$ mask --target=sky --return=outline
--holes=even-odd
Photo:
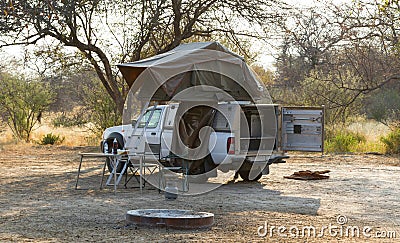
[[[261,43],[263,41],[256,41],[254,45],[252,51],[260,53],[259,57],[257,59],[256,64],[261,65],[265,68],[272,70],[275,70],[274,64],[275,60],[273,55],[275,51],[271,47]],[[19,46],[9,47],[3,48],[3,52],[0,52],[1,57],[2,55],[2,60],[10,60],[14,58],[16,59],[23,60],[24,56],[24,47]],[[298,7],[301,6],[308,7],[317,5],[322,4],[327,1],[318,0],[314,1],[306,0],[286,0],[287,3],[292,4]],[[26,71],[25,67],[20,67],[22,72]],[[335,2],[342,2],[346,0],[335,0]],[[28,48],[33,49],[33,46]],[[352,0],[347,0],[350,1]]]

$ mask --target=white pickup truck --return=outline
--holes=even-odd
[[[276,163],[285,163],[284,159],[288,158],[285,152],[294,150],[303,151],[323,151],[324,111],[322,107],[282,107],[278,105],[257,105],[248,103],[234,104],[223,102],[213,106],[199,105],[180,112],[180,103],[170,103],[165,105],[150,106],[140,120],[131,124],[107,128],[103,134],[103,142],[100,149],[105,152],[111,152],[112,143],[115,138],[118,142],[119,149],[124,149],[128,146],[130,150],[143,151],[143,146],[137,146],[143,140],[162,164],[179,163],[169,160],[176,138],[179,137],[184,145],[190,148],[196,148],[201,145],[205,153],[201,156],[189,161],[189,175],[201,175],[204,179],[217,176],[217,170],[225,172],[232,170],[244,180],[254,181],[269,173],[269,165]],[[184,153],[184,151],[173,150],[174,154]],[[104,141],[108,146],[108,151],[104,151]],[[263,119],[269,121],[263,123]],[[108,163],[110,168],[112,163]]]
[[[119,126],[106,129],[103,135],[102,150],[107,143],[108,153],[114,139],[118,141],[119,148],[128,150],[133,153],[142,153],[150,150],[159,162],[170,167],[182,167],[189,164],[189,174],[195,177],[206,179],[217,175],[217,169],[223,172],[234,171],[245,180],[257,180],[264,174],[269,174],[269,164],[283,162],[288,156],[284,153],[290,150],[323,151],[323,108],[285,107],[272,104],[272,100],[263,84],[242,58],[217,42],[199,42],[182,44],[170,51],[134,62],[117,65],[130,89],[124,109],[125,124],[135,118],[134,114],[141,113],[135,124]],[[140,107],[140,112],[133,111]]]

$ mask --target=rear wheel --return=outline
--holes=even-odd
[[[254,171],[250,177],[250,172],[252,168],[253,164],[246,160],[243,163],[238,171],[238,173],[243,180],[246,181],[258,181],[262,176],[262,171],[260,171],[258,175],[254,177]]]
[[[197,170],[197,171],[192,170],[195,168],[190,168],[189,173],[189,180],[190,182],[199,183],[206,183],[208,179],[208,178],[213,177],[213,171],[216,167],[215,163],[214,163],[212,158],[210,154],[203,159],[195,162],[198,164],[194,166]]]

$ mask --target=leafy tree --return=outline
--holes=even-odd
[[[334,72],[329,72],[325,73],[320,71],[313,71],[306,79],[301,82],[301,88],[296,89],[300,93],[303,100],[303,104],[310,106],[317,105],[325,105],[327,112],[325,118],[327,124],[333,125],[346,123],[346,122],[349,117],[353,117],[361,112],[363,95],[359,92],[341,88],[341,84],[351,86],[357,86],[361,78],[350,70],[343,71],[339,74]]]
[[[122,113],[124,104],[124,97],[128,91],[114,68],[115,63],[135,61],[154,54],[165,52],[192,38],[209,37],[216,33],[223,34],[229,37],[240,45],[239,36],[246,36],[251,37],[258,36],[246,26],[260,26],[273,19],[277,14],[276,8],[285,5],[272,0],[252,0],[240,2],[236,0],[206,0],[202,1],[184,0],[140,0],[122,1],[100,0],[66,0],[62,1],[16,0],[0,2],[0,31],[2,35],[3,45],[36,44],[45,39],[52,39],[66,46],[76,48],[92,66],[105,89],[117,106],[118,112]]]
[[[270,91],[276,102],[281,102],[287,104],[306,104],[310,105],[325,104],[329,115],[327,120],[333,122],[342,121],[350,115],[356,115],[361,113],[364,99],[376,91],[389,86],[400,79],[400,65],[398,48],[400,15],[398,2],[392,1],[381,10],[379,2],[352,1],[348,3],[342,3],[338,6],[332,3],[327,3],[321,6],[300,9],[290,9],[287,20],[283,19],[278,23],[282,34],[282,45],[277,61],[277,77],[275,83]]]
[[[0,79],[1,79],[0,86],[0,110],[4,120],[11,129],[16,138],[29,142],[31,133],[34,127],[41,119],[43,113],[50,105],[53,101],[54,94],[47,86],[40,82],[35,81],[27,82],[25,80],[6,74],[1,74]]]
[[[269,86],[273,84],[274,82],[274,73],[270,70],[263,67],[259,65],[252,65],[251,67],[253,71],[257,74],[259,78],[264,84]]]
[[[280,82],[286,86],[295,86],[309,74],[316,67],[325,63],[329,60],[331,49],[341,41],[347,30],[340,27],[343,20],[337,15],[329,9],[335,7],[328,3],[322,11],[318,8],[300,9],[295,8],[289,10],[288,17],[276,22],[282,36],[282,42],[280,46],[280,52],[277,58],[277,65]]]
[[[400,128],[397,128],[390,132],[387,136],[381,137],[381,143],[382,141],[385,145],[386,149],[386,153],[391,154],[400,154]]]
[[[368,106],[367,114],[371,118],[386,125],[394,130],[400,128],[400,92],[399,85],[392,85],[390,89],[389,88],[385,88],[379,91],[374,93],[367,101],[367,108]]]
[[[121,120],[121,116],[118,112],[118,109],[115,103],[100,84],[100,82],[95,78],[92,83],[88,87],[84,88],[82,96],[86,111],[86,114],[93,125],[89,128],[94,134],[100,136],[105,129],[109,127],[115,126],[116,124],[120,124]]]

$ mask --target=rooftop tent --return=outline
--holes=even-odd
[[[165,101],[174,100],[211,100],[226,101],[228,96],[237,101],[251,101],[257,103],[271,103],[268,93],[245,62],[243,58],[232,52],[217,42],[201,42],[195,43],[183,44],[168,52],[134,62],[121,64],[117,65],[131,90],[129,91],[141,100]],[[215,88],[221,91],[224,95],[219,95]],[[191,90],[191,92],[183,92],[183,91]]]

